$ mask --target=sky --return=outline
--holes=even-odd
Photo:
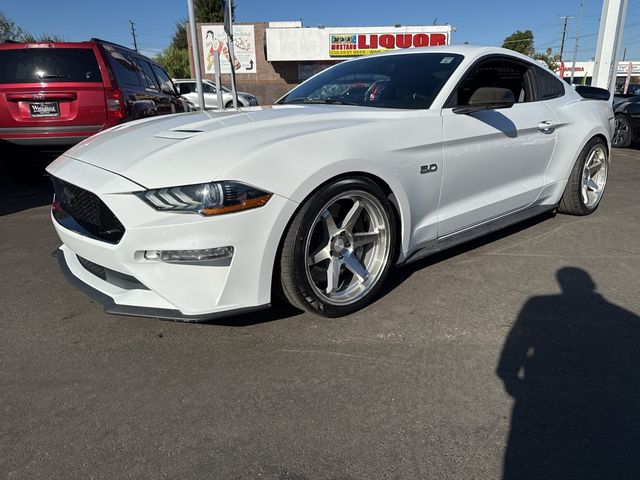
[[[369,26],[450,24],[457,29],[452,36],[452,43],[465,43],[500,46],[505,37],[517,30],[533,30],[536,50],[543,51],[550,47],[557,53],[560,48],[564,16],[576,17],[569,20],[565,46],[565,60],[571,60],[574,53],[580,8],[580,0],[495,0],[487,2],[468,0],[431,1],[423,0],[358,0],[338,1],[282,0],[236,0],[236,22],[249,22],[288,20],[302,20],[304,26]],[[0,0],[0,11],[18,25],[33,33],[55,33],[71,41],[85,40],[95,36],[131,47],[132,41],[129,20],[134,20],[140,50],[151,57],[168,45],[177,19],[187,18],[187,0],[112,0],[101,2],[94,0]],[[602,0],[584,0],[584,11],[581,36],[578,51],[578,60],[590,60],[595,54]],[[623,45],[627,50],[625,59],[640,61],[640,1],[629,0]]]

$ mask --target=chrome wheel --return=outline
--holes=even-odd
[[[388,262],[391,249],[390,222],[387,214],[381,203],[373,194],[360,190],[352,190],[340,194],[326,203],[312,223],[311,231],[306,240],[305,251],[306,264],[305,271],[310,284],[318,296],[326,303],[343,306],[352,304],[363,298],[376,285]]]
[[[612,139],[612,145],[616,147],[623,146],[627,146],[629,142],[630,134],[630,127],[628,122],[625,118],[620,116],[616,116],[615,123],[615,128],[614,135]]]
[[[585,206],[590,209],[598,205],[606,184],[608,171],[608,166],[606,150],[602,144],[596,144],[589,152],[585,161],[582,174],[581,192],[582,200]]]

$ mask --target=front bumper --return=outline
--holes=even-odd
[[[106,294],[82,280],[72,272],[71,268],[77,271],[80,264],[78,257],[74,255],[64,245],[53,254],[57,257],[61,269],[66,279],[79,290],[97,302],[103,305],[105,312],[111,314],[157,318],[167,320],[174,320],[188,322],[200,322],[214,320],[218,318],[249,313],[270,307],[270,304],[243,308],[215,313],[211,313],[199,315],[184,315],[178,309],[137,306],[116,303],[113,297]],[[119,292],[121,297],[124,292]],[[150,299],[152,304],[154,299]]]
[[[76,286],[82,284],[82,290],[104,305],[106,312],[194,321],[255,310],[268,306],[271,300],[271,282],[274,262],[281,236],[298,204],[275,194],[265,206],[243,212],[212,217],[156,211],[131,192],[143,190],[140,186],[118,175],[67,157],[61,157],[46,169],[54,176],[95,193],[125,226],[125,234],[116,245],[88,237],[64,227],[51,217],[55,228],[63,243],[58,254],[63,270]],[[190,250],[220,247],[232,246],[234,250],[233,258],[226,264],[178,264],[147,260],[139,253],[148,250]],[[129,285],[123,286],[109,278],[102,278],[82,265],[81,259],[133,279],[141,286]]]

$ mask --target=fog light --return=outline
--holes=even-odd
[[[149,250],[144,252],[144,257],[146,260],[167,262],[168,263],[197,263],[217,261],[222,260],[226,260],[230,261],[233,256],[234,250],[232,246],[194,250]]]

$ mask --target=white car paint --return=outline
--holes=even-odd
[[[217,101],[218,97],[216,84],[207,80],[203,80],[204,88],[204,97],[206,109],[217,109],[218,104]],[[184,93],[180,94],[199,108],[199,97],[195,86],[196,82],[192,79],[174,79],[173,81],[180,92],[180,84],[191,84],[194,88],[194,92]],[[238,92],[238,98],[239,106],[246,107],[251,106],[249,99],[255,100],[254,96],[245,92]],[[222,97],[222,102],[223,108],[233,103],[233,97],[232,93],[223,88]],[[252,104],[256,105],[257,103]]]
[[[478,116],[459,115],[442,106],[473,62],[489,54],[510,55],[525,62],[533,61],[513,52],[489,47],[428,47],[428,51],[464,54],[462,62],[427,110],[408,110],[335,105],[278,105],[221,112],[201,111],[122,124],[79,143],[48,167],[49,174],[97,194],[126,227],[125,235],[117,246],[89,238],[53,223],[63,243],[62,252],[73,275],[120,305],[172,309],[184,315],[218,314],[271,303],[271,282],[277,250],[287,225],[297,208],[318,186],[338,176],[360,171],[382,180],[390,189],[401,218],[399,264],[437,240],[533,205],[551,208],[558,204],[573,165],[583,146],[598,134],[610,145],[613,113],[605,102],[584,100],[567,85],[564,96],[553,100],[516,104],[512,108],[483,112]],[[148,189],[196,184],[216,180],[234,180],[275,194],[265,206],[243,212],[211,217],[156,211],[131,193]],[[231,245],[236,249],[230,267],[209,267],[148,262],[136,257],[136,252],[146,250],[214,248]],[[135,277],[150,289],[146,291],[124,290],[97,278],[78,264],[75,253],[98,264]],[[432,174],[420,175],[422,165],[437,165]],[[552,132],[540,131],[540,122],[553,122]],[[517,135],[506,135],[502,123],[517,128]],[[393,54],[410,55],[423,49],[415,49]]]

